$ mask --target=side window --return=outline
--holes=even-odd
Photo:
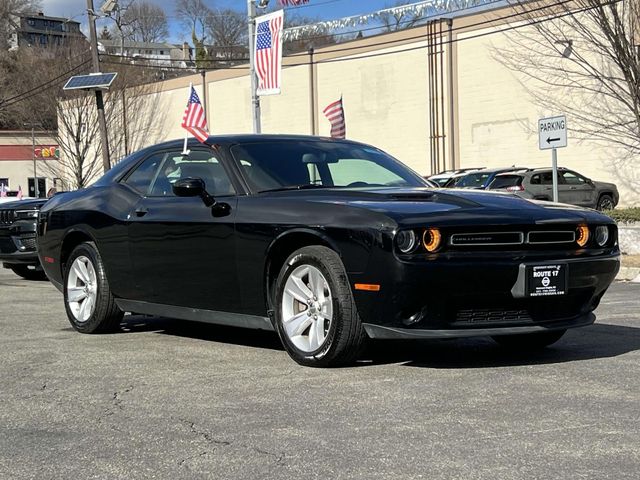
[[[585,181],[582,177],[578,175],[573,172],[567,171],[566,171],[561,173],[561,174],[564,179],[564,183],[571,185],[582,185],[586,182]]]
[[[535,174],[537,175],[532,176],[530,182],[533,185],[540,185],[541,183],[541,179],[539,174]]]
[[[142,195],[147,195],[151,184],[165,155],[161,153],[152,155],[145,160],[130,174],[121,182],[128,185],[137,191]]]
[[[544,185],[552,185],[553,181],[552,174],[551,172],[544,172],[540,174],[541,176],[541,184]]]
[[[213,196],[233,195],[235,191],[227,174],[219,160],[212,151],[194,150],[187,156],[183,156],[181,152],[167,152],[160,168],[153,181],[153,185],[150,191],[150,196],[174,196],[172,186],[178,179],[189,177],[202,179],[205,183],[206,190]]]

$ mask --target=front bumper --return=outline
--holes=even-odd
[[[576,258],[520,256],[505,252],[492,258],[434,258],[416,262],[404,262],[396,260],[395,265],[386,264],[386,281],[382,282],[380,292],[354,291],[354,297],[365,329],[371,338],[446,338],[527,333],[578,327],[591,324],[596,319],[592,313],[619,270],[619,252],[613,251],[605,254]],[[565,295],[552,297],[528,297],[525,290],[525,266],[562,263],[567,265],[567,287]],[[357,280],[362,283],[373,283],[370,271]],[[384,262],[375,267],[380,279]]]
[[[35,232],[24,232],[14,229],[5,228],[0,230],[0,262],[4,264],[39,265],[39,261],[37,253]]]

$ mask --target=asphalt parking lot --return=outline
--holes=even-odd
[[[275,334],[141,317],[127,317],[122,333],[98,336],[76,334],[65,317],[61,296],[49,282],[28,282],[0,269],[0,473],[1,479],[280,478],[417,478],[440,479],[583,478],[606,479],[638,478],[640,463],[640,284],[616,283],[603,300],[596,325],[568,333],[556,346],[536,355],[508,354],[485,338],[460,341],[376,344],[356,368],[323,371],[296,366],[282,349]]]

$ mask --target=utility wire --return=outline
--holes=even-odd
[[[5,99],[0,102],[0,107],[7,107],[26,99],[31,98],[36,95],[29,95],[29,94],[37,90],[41,90],[49,88],[54,85],[57,81],[84,66],[90,62],[90,60],[86,60],[67,71],[31,89],[9,98]],[[35,94],[39,94],[39,92]]]

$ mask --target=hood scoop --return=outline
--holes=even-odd
[[[433,201],[437,194],[434,192],[407,192],[405,193],[395,193],[390,195],[390,199],[391,198],[395,200],[408,201]]]

